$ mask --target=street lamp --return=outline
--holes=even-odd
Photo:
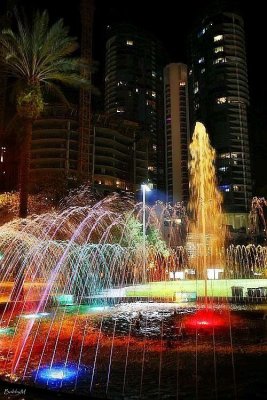
[[[142,192],[142,197],[143,215],[143,283],[147,282],[146,281],[146,217],[145,208],[146,192],[150,192],[151,191],[150,187],[146,184],[142,184],[141,186]]]

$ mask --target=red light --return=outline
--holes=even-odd
[[[185,328],[195,329],[200,328],[217,328],[224,327],[228,325],[228,319],[226,315],[220,313],[213,310],[205,309],[203,310],[198,310],[196,313],[185,318],[184,323]]]

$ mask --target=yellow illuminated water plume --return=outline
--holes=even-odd
[[[223,222],[222,205],[222,196],[217,187],[217,182],[215,168],[215,152],[210,143],[209,137],[203,124],[197,122],[190,146],[189,177],[190,199],[188,207],[189,209],[190,221],[187,245],[189,256],[189,263],[192,268],[196,269],[197,277],[207,279],[207,270],[216,268],[223,269],[224,263],[223,251],[225,239],[225,230]]]

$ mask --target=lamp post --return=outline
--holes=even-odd
[[[146,192],[152,191],[151,190],[147,184],[143,184],[141,185],[142,193],[142,199],[143,217],[143,283],[147,282],[146,281],[146,210],[145,212]]]

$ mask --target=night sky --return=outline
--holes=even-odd
[[[162,3],[149,0],[95,0],[94,54],[94,58],[102,64],[104,63],[105,29],[107,25],[117,22],[130,22],[151,32],[161,40],[168,53],[170,61],[187,63],[186,44],[187,37],[195,22],[211,2],[216,4],[216,0],[207,0],[176,2],[172,0],[166,0]],[[244,18],[247,38],[247,51],[249,74],[250,92],[252,104],[257,103],[259,98],[264,100],[267,87],[266,80],[262,80],[265,70],[265,66],[261,61],[261,55],[265,49],[265,13],[262,8],[262,1],[254,0],[253,5],[247,6],[243,0],[229,0],[230,4],[236,3]],[[78,36],[80,28],[79,13],[79,0],[70,0],[63,5],[63,0],[16,0],[30,12],[35,9],[48,9],[52,19],[63,17],[67,24],[71,29],[71,33]],[[259,45],[263,45],[262,52],[257,52],[255,42]],[[7,0],[0,0],[2,8]]]
[[[216,0],[206,0],[178,2],[171,0],[166,0],[162,3],[149,0],[95,0],[95,18],[93,51],[94,59],[99,62],[98,71],[95,78],[96,83],[102,91],[105,47],[105,29],[107,25],[119,22],[130,22],[151,32],[162,41],[169,56],[169,61],[178,62],[187,62],[187,51],[186,47],[187,37],[195,22],[204,11],[211,1],[216,2]],[[237,6],[240,10],[245,22],[245,27],[247,39],[247,51],[249,82],[251,104],[249,112],[251,146],[254,166],[256,173],[254,177],[256,188],[266,185],[266,196],[267,194],[267,159],[267,103],[265,99],[267,91],[266,66],[261,60],[266,48],[266,35],[265,31],[266,19],[266,14],[263,10],[262,0],[255,0],[247,6],[244,1],[237,1]],[[80,25],[79,16],[79,0],[72,1],[70,0],[63,5],[63,1],[51,0],[20,0],[20,4],[31,13],[31,9],[47,9],[52,19],[64,18],[73,35],[79,36]],[[5,0],[0,0],[1,7],[4,7]],[[257,50],[261,45],[263,49]],[[232,5],[235,0],[231,0]]]

